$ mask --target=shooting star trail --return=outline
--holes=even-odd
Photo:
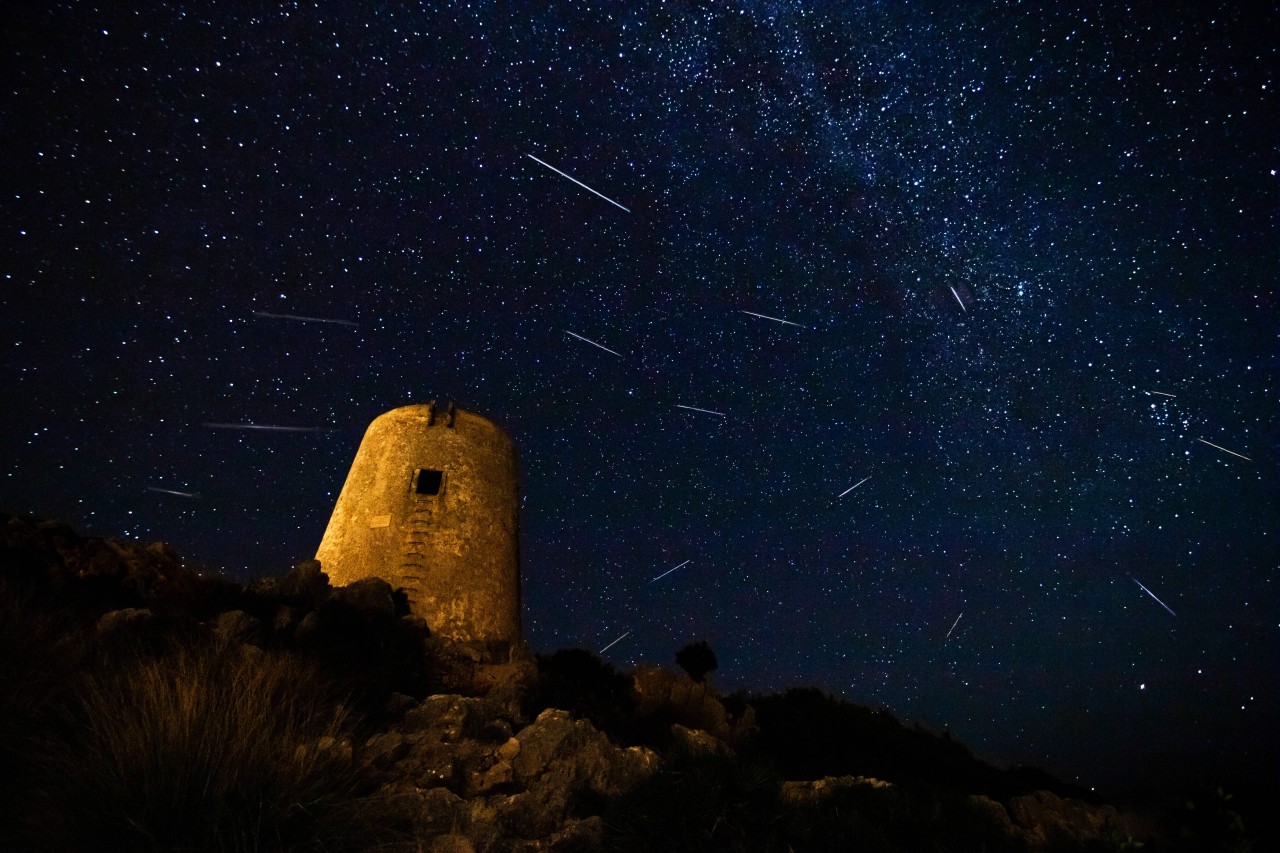
[[[602,345],[594,341],[570,331],[565,330],[567,334],[575,338],[588,343],[600,349],[619,357],[623,357],[621,354]]]
[[[1176,398],[1176,395],[1170,394],[1165,392],[1153,391],[1149,390],[1145,393],[1159,395],[1174,398]]]
[[[308,433],[333,432],[337,430],[327,428],[315,427],[306,427],[275,425],[264,425],[248,423],[220,423],[206,422],[201,424],[207,428],[218,429],[251,430],[286,432],[304,432]]]
[[[633,632],[629,630],[600,650],[597,654],[602,655],[609,649],[628,636]]]
[[[626,212],[630,213],[629,209],[562,171],[531,154],[526,154],[526,156],[589,191]]]
[[[679,404],[675,404],[676,407],[688,410],[711,414],[722,417],[727,417],[724,413],[706,409]]]
[[[944,644],[948,640],[955,628],[958,624],[963,615],[963,612],[961,612],[947,633],[946,637],[944,639]]]
[[[652,583],[666,576],[688,564],[692,560],[686,560],[684,562],[652,579],[649,583]]]
[[[957,292],[953,286],[949,285],[948,286],[956,300],[960,305],[963,311],[967,314],[967,308],[959,296]]]
[[[1232,455],[1252,462],[1250,458],[1208,441],[1198,437],[1197,440],[1210,446]]]
[[[791,321],[740,309],[741,313],[747,314],[751,316],[773,321],[779,323],[798,327],[799,328],[809,328],[802,325]]]
[[[149,487],[145,490],[166,494],[187,498],[198,499],[201,497],[200,493],[175,490],[158,487]]]
[[[846,490],[836,497],[840,498],[843,497],[870,479],[870,476],[863,479]]]
[[[1132,578],[1143,591],[1155,600],[1171,614],[1176,617],[1176,613],[1140,582],[1136,578]]]
[[[357,328],[358,324],[352,321],[340,319],[312,317],[306,316],[258,311],[251,312],[256,316],[277,319],[282,319],[303,322],[334,324],[342,325]]]

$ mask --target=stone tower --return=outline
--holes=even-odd
[[[513,442],[504,431],[483,417],[450,406],[439,408],[432,404],[406,406],[384,413],[368,425],[315,557],[334,585],[344,585],[372,575],[406,591],[413,614],[424,618],[434,634],[457,640],[509,647],[521,641],[518,547],[518,476]]]

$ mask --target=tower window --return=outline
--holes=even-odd
[[[416,494],[423,495],[438,495],[442,489],[443,471],[432,469],[417,469],[414,476],[413,489]]]

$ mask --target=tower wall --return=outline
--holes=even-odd
[[[519,643],[521,637],[518,550],[518,474],[513,443],[503,430],[481,416],[460,410],[417,405],[394,409],[376,418],[367,428],[315,557],[334,585],[343,585],[373,575],[405,590],[413,613],[426,619],[432,633],[463,641]]]

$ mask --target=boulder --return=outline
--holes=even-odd
[[[499,761],[485,770],[476,770],[471,772],[466,790],[469,796],[483,796],[495,793],[509,793],[516,787],[514,770],[508,761]]]
[[[98,620],[95,629],[99,640],[114,636],[123,631],[131,629],[154,619],[154,615],[151,610],[144,608],[125,608],[104,613]]]
[[[671,732],[674,744],[679,748],[692,755],[711,755],[725,757],[732,755],[733,751],[728,745],[719,739],[697,729],[690,729],[677,723],[671,726]]]
[[[361,759],[364,765],[381,770],[387,769],[403,758],[409,753],[410,745],[404,735],[398,732],[391,731],[375,733],[367,740],[360,752]]]
[[[695,682],[687,675],[655,667],[639,667],[633,673],[633,694],[636,716],[671,720],[691,729],[700,729],[722,740],[732,740],[736,731],[730,726],[729,717],[724,706],[709,689],[707,684]]]
[[[317,611],[310,611],[299,621],[294,629],[293,637],[294,643],[302,648],[317,641],[321,635],[322,623]]]
[[[415,834],[421,837],[428,838],[465,831],[469,826],[467,803],[455,794],[444,788],[434,788],[421,793],[419,809],[413,823]]]
[[[655,772],[661,762],[655,752],[643,747],[620,748],[585,720],[573,720],[565,710],[547,709],[533,722],[500,747],[499,752],[509,756],[515,783],[525,789],[502,800],[497,806],[504,823],[523,838],[543,838],[565,823],[570,802],[576,793],[587,792],[607,796],[621,795]]]
[[[584,853],[603,849],[605,828],[603,819],[599,816],[592,816],[579,820],[569,820],[549,838],[549,849],[555,853]]]
[[[242,610],[236,610],[219,614],[214,620],[212,627],[215,636],[219,640],[226,643],[251,644],[259,644],[262,640],[262,625],[261,621]]]
[[[401,726],[405,732],[418,732],[446,743],[484,736],[491,741],[502,742],[510,736],[509,726],[501,719],[502,709],[486,699],[448,694],[436,694],[428,697],[405,713]],[[507,725],[504,735],[503,725]]]
[[[1145,837],[1151,834],[1142,822],[1130,815],[1123,815],[1110,805],[1098,805],[1059,796],[1051,792],[1042,790],[1026,795],[1012,798],[1008,805],[1008,812],[1017,832],[1030,850],[1061,851],[1082,851],[1093,848],[1116,831],[1135,837]]]
[[[361,614],[371,621],[390,621],[396,617],[396,605],[392,587],[387,581],[376,577],[365,577],[346,586],[335,588],[329,600]]]
[[[328,575],[321,570],[321,564],[315,560],[307,560],[299,563],[279,580],[279,590],[282,594],[291,598],[296,598],[314,607],[326,597],[330,591]]]
[[[432,841],[430,849],[432,853],[475,853],[476,849],[473,843],[467,836],[455,834],[447,834],[435,837]]]
[[[853,799],[868,815],[872,815],[877,823],[888,824],[908,818],[911,814],[911,804],[908,795],[892,783],[873,778],[849,775],[808,781],[784,781],[779,792],[783,802],[797,805],[839,798]]]

